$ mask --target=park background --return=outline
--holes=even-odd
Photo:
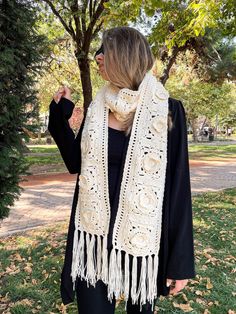
[[[97,72],[94,54],[100,46],[102,31],[113,26],[127,25],[137,28],[147,37],[155,57],[154,73],[170,92],[171,97],[181,100],[186,111],[193,206],[196,268],[197,275],[180,294],[157,300],[156,313],[236,313],[235,257],[236,151],[236,93],[235,89],[236,67],[236,23],[235,18],[236,8],[234,0],[147,1],[63,0],[26,1],[1,0],[0,8],[0,164],[0,313],[26,314],[31,313],[51,314],[56,313],[77,313],[75,303],[65,306],[61,302],[59,288],[65,249],[68,224],[76,176],[68,173],[58,150],[47,129],[49,105],[55,92],[64,84],[71,88],[75,108],[70,124],[76,135],[84,112],[98,89],[104,84]],[[118,300],[116,313],[125,313],[123,301]]]

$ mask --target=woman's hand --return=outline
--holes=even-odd
[[[169,287],[170,285],[170,290],[169,294],[173,294],[174,295],[178,293],[180,291],[187,285],[188,281],[188,279],[179,280],[167,279],[166,285]]]
[[[56,93],[55,92],[53,99],[54,97],[55,102],[58,103],[60,101],[61,97],[67,98],[68,100],[72,101],[71,95],[71,91],[68,87],[64,86],[60,88],[59,89]]]

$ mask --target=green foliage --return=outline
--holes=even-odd
[[[191,53],[186,53],[184,58],[178,58],[176,66],[172,70],[170,78],[167,82],[166,87],[170,91],[170,95],[174,98],[180,99],[183,103],[186,109],[186,112],[190,121],[195,119],[202,115],[209,119],[213,119],[217,113],[221,117],[226,117],[231,110],[231,105],[235,103],[236,99],[234,91],[234,84],[225,81],[221,84],[217,84],[209,82],[205,82],[198,77],[191,67],[190,61],[192,56]]]
[[[76,48],[73,40],[64,29],[61,23],[55,19],[49,23],[48,23],[47,11],[40,12],[40,19],[38,22],[38,27],[40,34],[48,37],[49,45],[49,50],[44,62],[44,69],[38,76],[38,81],[37,85],[38,93],[38,98],[40,105],[40,112],[47,112],[51,101],[55,92],[63,85],[69,86],[72,91],[72,98],[76,106],[83,107],[82,83],[81,85],[80,72],[77,59],[74,52]],[[91,74],[91,78],[93,85],[93,95],[97,92],[98,88],[102,85],[103,80],[97,73],[97,66],[94,60],[94,55],[96,51],[100,46],[100,39],[94,39],[91,45],[89,56]]]
[[[234,0],[226,0],[222,1],[212,0],[206,0],[200,1],[196,0],[182,1],[184,0],[173,1],[171,0],[163,1],[150,0],[145,2],[144,8],[146,13],[151,16],[156,15],[156,23],[152,31],[150,38],[155,46],[155,42],[164,44],[170,49],[176,45],[179,47],[184,46],[186,42],[192,38],[203,36],[207,29],[221,29],[224,33],[224,35],[235,35],[235,4],[233,5]]]
[[[33,88],[35,82],[34,78],[39,70],[38,62],[43,54],[43,49],[45,46],[45,39],[37,34],[35,27],[35,22],[36,14],[30,2],[26,2],[11,0],[3,0],[1,3],[1,11],[0,38],[1,44],[0,57],[1,61],[0,70],[0,163],[0,218],[8,217],[10,206],[14,205],[14,200],[19,196],[21,188],[18,185],[20,181],[20,176],[26,172],[27,168],[25,164],[22,152],[22,137],[26,137],[23,132],[23,128],[28,127],[28,124],[33,124],[38,115],[38,108],[36,98],[36,94]]]

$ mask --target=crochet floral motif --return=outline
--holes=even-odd
[[[82,134],[81,145],[82,158],[78,200],[75,218],[75,227],[72,268],[71,272],[73,283],[78,275],[94,286],[98,279],[102,279],[108,286],[108,298],[119,297],[124,294],[126,303],[130,295],[133,302],[137,303],[140,297],[140,306],[148,301],[153,304],[157,295],[156,286],[158,267],[158,256],[160,245],[163,201],[167,160],[167,135],[168,93],[160,82],[148,72],[140,85],[138,92],[126,89],[116,90],[109,84],[103,87],[89,106]],[[110,218],[110,206],[109,202],[107,158],[108,132],[108,119],[109,109],[117,113],[123,122],[129,114],[134,114],[133,123],[123,171],[118,209],[113,232],[113,247],[108,261],[107,240]],[[142,258],[141,272],[139,282],[137,286],[137,256]],[[132,255],[132,281],[129,280],[130,276],[129,259]],[[84,265],[84,248],[86,244],[87,250],[87,265]],[[125,254],[124,270],[122,269],[121,252]],[[78,240],[78,229],[82,234]]]

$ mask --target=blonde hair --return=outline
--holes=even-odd
[[[152,69],[154,62],[154,57],[150,48],[150,46],[145,36],[143,35],[137,30],[131,27],[123,26],[121,27],[117,27],[104,31],[102,40],[104,49],[104,67],[108,78],[111,83],[119,88],[128,88],[132,90],[137,90],[145,75],[148,71]],[[125,125],[126,135],[130,133],[132,126],[133,118]]]
[[[125,26],[117,27],[107,30],[103,34],[104,56],[104,65],[107,76],[110,82],[120,88],[128,88],[133,90],[137,90],[145,75],[152,67],[154,63],[154,58],[147,40],[139,31],[133,28]]]

